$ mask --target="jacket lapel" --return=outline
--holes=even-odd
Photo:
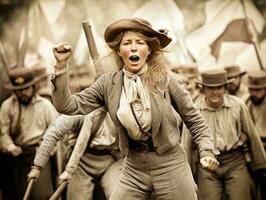
[[[119,122],[116,115],[117,111],[119,106],[122,89],[123,77],[123,73],[121,69],[120,71],[115,74],[113,79],[112,80],[110,91],[107,91],[109,97],[107,98],[109,99],[108,108],[110,115],[112,118],[114,123],[117,125],[119,124]]]
[[[109,98],[108,96],[109,102],[108,107],[110,115],[115,125],[121,125],[116,115],[119,106],[122,89],[123,79],[123,73],[121,69],[120,71],[115,74],[113,80],[112,85],[110,91],[107,91]],[[152,119],[152,134],[154,138],[157,134],[161,123],[162,117],[162,112],[160,106],[163,101],[164,100],[163,95],[156,96],[156,97],[152,94],[150,94],[151,111]]]
[[[160,108],[160,106],[163,100],[162,95],[158,96],[155,97],[153,94],[150,94],[151,107],[152,119],[152,135],[154,138],[157,134],[161,123],[162,117],[162,112]]]

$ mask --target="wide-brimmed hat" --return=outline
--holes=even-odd
[[[248,88],[253,89],[261,89],[266,88],[266,72],[259,70],[261,71],[253,71],[248,73]]]
[[[241,71],[239,66],[235,65],[231,66],[227,66],[223,69],[225,69],[227,73],[227,78],[229,79],[244,75],[245,73],[246,75],[246,71]]]
[[[159,30],[157,31],[153,29],[151,24],[146,20],[141,18],[131,18],[129,19],[121,19],[109,25],[106,29],[104,35],[105,40],[108,45],[112,48],[109,44],[109,43],[113,42],[118,34],[125,31],[130,30],[135,30],[139,31],[145,35],[149,37],[157,37],[160,42],[161,48],[163,48],[167,46],[172,40],[172,39],[167,36],[167,32],[165,31],[161,31]]]
[[[17,67],[13,69],[12,68],[9,72],[9,75],[11,83],[4,85],[5,88],[11,90],[19,90],[27,88],[33,85],[38,81],[41,79],[36,77],[35,78],[34,69],[30,68],[21,67]]]
[[[194,63],[190,63],[192,64],[181,65],[172,69],[170,69],[174,72],[182,75],[189,79],[193,79],[198,77],[199,73],[197,65]]]
[[[227,74],[225,70],[219,69],[211,69],[213,70],[208,70],[204,72],[201,73],[201,82],[200,80],[196,80],[196,83],[200,84],[204,86],[211,87],[216,87],[225,85],[233,81],[233,79],[229,80],[227,80]]]

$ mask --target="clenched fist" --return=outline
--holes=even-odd
[[[65,181],[69,182],[72,177],[72,175],[66,171],[64,171],[59,177],[59,184],[60,184]]]
[[[36,178],[37,180],[40,175],[41,171],[41,170],[35,167],[32,167],[30,171],[27,176],[28,180],[28,182],[32,179],[36,180]]]
[[[11,154],[12,156],[16,157],[22,154],[23,153],[21,147],[13,144],[12,144],[8,146],[7,149],[7,153]]]
[[[57,71],[62,70],[66,68],[66,64],[69,58],[71,57],[72,53],[72,47],[68,44],[66,42],[62,42],[54,47],[53,50],[54,55],[57,62],[55,66],[55,71]]]
[[[208,156],[202,158],[201,157],[200,162],[203,168],[207,168],[211,170],[216,170],[219,165],[219,163],[215,158]]]

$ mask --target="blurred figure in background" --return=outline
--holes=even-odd
[[[197,65],[193,63],[192,64],[184,65],[172,69],[172,71],[178,74],[183,77],[182,80],[185,86],[185,87],[189,92],[194,102],[195,101],[201,96],[201,89],[199,85],[197,84],[196,84],[195,80],[198,79],[199,74]]]
[[[226,85],[230,83],[227,79],[226,71],[224,70],[219,69],[206,71],[201,74],[202,80],[197,82],[203,86],[203,93],[205,97],[199,100],[196,104],[202,115],[206,120],[213,132],[214,142],[216,148],[220,151],[220,155],[217,156],[220,166],[213,172],[203,168],[198,164],[197,179],[200,199],[205,200],[215,200],[221,199],[225,193],[229,200],[252,200],[252,195],[250,188],[251,178],[246,164],[245,153],[243,147],[246,143],[249,145],[253,170],[259,172],[266,169],[266,156],[261,142],[256,129],[252,121],[247,108],[243,101],[231,95],[226,95],[225,92]]]
[[[228,66],[224,68],[226,70],[227,74],[227,78],[233,80],[232,82],[228,83],[226,87],[228,94],[236,96],[240,98],[244,101],[246,101],[248,97],[248,90],[247,86],[242,83],[242,76],[246,74],[246,71],[241,72],[240,67],[238,66]]]
[[[0,138],[1,150],[8,156],[6,165],[9,165],[6,174],[11,187],[7,193],[7,198],[4,195],[4,199],[23,199],[27,184],[27,173],[32,165],[35,153],[41,141],[43,134],[52,121],[56,118],[58,114],[50,102],[36,94],[36,84],[41,78],[34,76],[34,70],[31,68],[26,68],[18,67],[20,68],[15,68],[10,71],[10,75],[11,83],[5,86],[8,89],[12,90],[14,94],[3,102],[0,112],[1,131]],[[31,199],[41,200],[47,199],[52,194],[53,190],[51,178],[51,168],[50,163],[47,163],[38,181],[34,186],[32,192]]]
[[[265,71],[255,71],[248,73],[248,83],[249,93],[250,95],[247,101],[247,105],[253,121],[258,131],[258,133],[264,146],[264,150],[266,151],[266,97],[265,99],[266,93],[266,75]],[[261,195],[261,199],[266,199],[266,194],[265,190],[266,182],[266,174],[265,172],[263,177],[258,177],[261,179],[256,181],[258,181],[259,191]]]

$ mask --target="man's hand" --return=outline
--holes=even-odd
[[[36,180],[39,176],[41,171],[40,169],[33,167],[32,168],[30,172],[29,172],[27,176],[28,178],[28,182],[32,179]]]
[[[59,177],[59,184],[60,184],[64,181],[65,181],[69,182],[72,176],[71,175],[71,174],[66,171],[64,171]]]
[[[202,158],[201,157],[200,162],[203,168],[207,168],[211,170],[216,170],[219,165],[219,163],[215,158],[208,156]]]
[[[15,157],[18,156],[23,153],[23,152],[20,146],[16,146],[15,144],[12,144],[8,146],[7,149],[7,153],[8,153]]]
[[[57,71],[62,70],[66,68],[66,64],[68,60],[72,54],[72,47],[68,44],[65,42],[63,42],[53,47],[53,51],[55,58],[57,62],[55,66],[55,71]]]

